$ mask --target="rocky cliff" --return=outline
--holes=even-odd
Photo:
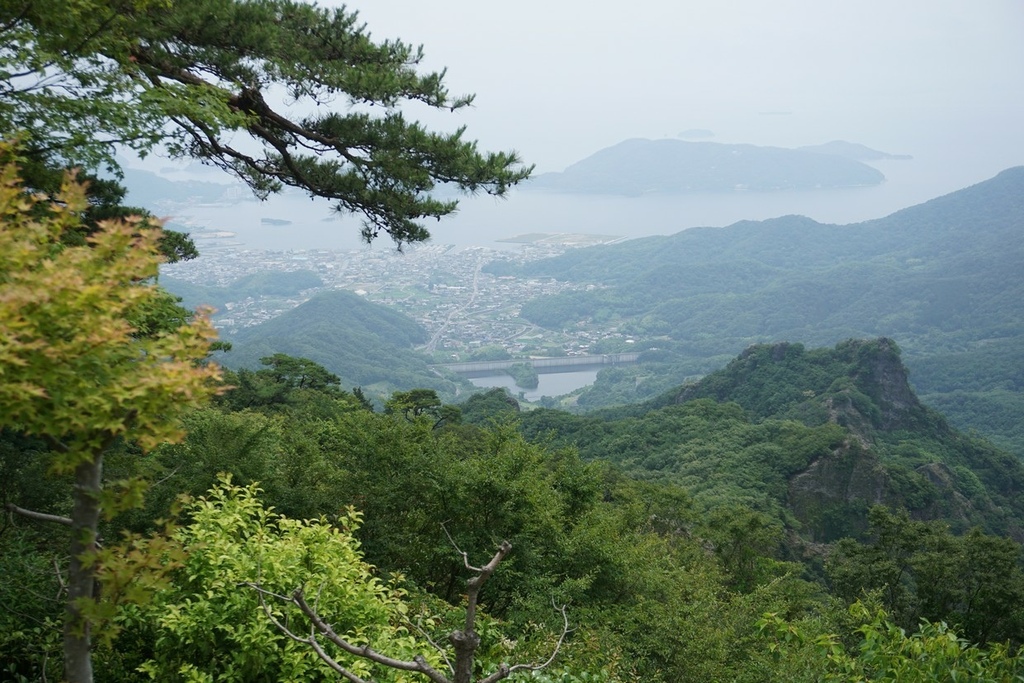
[[[805,350],[802,345],[786,343],[752,346],[724,369],[678,391],[673,401],[681,403],[700,398],[737,402],[756,419],[796,419],[812,427],[830,422],[847,429],[847,439],[831,452],[818,457],[789,479],[786,506],[801,525],[800,534],[809,541],[825,542],[864,531],[868,507],[878,504],[906,508],[917,519],[944,519],[955,529],[965,530],[974,525],[1019,536],[1024,515],[1024,467],[1017,459],[985,442],[954,431],[942,416],[922,404],[912,389],[896,343],[888,338],[869,340],[848,340],[831,349]]]

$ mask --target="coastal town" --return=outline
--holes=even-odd
[[[162,270],[162,279],[175,294],[175,283],[185,282],[200,288],[218,288],[225,299],[214,315],[214,322],[226,337],[239,329],[263,323],[297,306],[325,289],[346,289],[375,302],[389,306],[417,320],[427,330],[428,342],[421,348],[438,362],[488,358],[587,354],[598,341],[625,337],[614,329],[594,329],[585,323],[572,330],[556,331],[542,330],[519,316],[522,302],[535,297],[594,287],[545,277],[524,279],[487,273],[484,266],[496,260],[524,261],[554,256],[567,250],[607,242],[616,238],[592,235],[522,235],[507,249],[436,244],[406,245],[402,250],[369,248],[345,251],[321,249],[275,251],[252,249],[233,242],[233,232],[198,232],[193,235],[202,255],[195,260],[166,265]],[[294,281],[312,286],[286,294],[252,295],[240,290],[233,299],[231,285],[248,276],[265,272],[292,273]]]

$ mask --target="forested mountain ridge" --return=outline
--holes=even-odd
[[[870,258],[890,254],[895,248],[909,256],[953,256],[952,245],[944,249],[939,238],[954,236],[975,238],[958,246],[971,252],[986,251],[993,245],[1010,246],[1005,240],[1016,234],[1024,204],[1024,167],[1014,167],[975,185],[899,211],[883,218],[843,226],[819,223],[803,216],[788,216],[762,221],[741,221],[725,228],[692,228],[669,236],[641,238],[615,244],[570,251],[556,257],[521,264],[518,271],[532,275],[563,274],[569,280],[601,280],[610,285],[633,279],[637,264],[645,262],[656,268],[660,266],[717,263],[747,258],[767,266],[782,267],[797,265],[831,265],[838,259]]]
[[[243,276],[224,286],[211,286],[201,285],[164,275],[160,277],[161,286],[172,294],[181,298],[182,305],[192,309],[202,306],[211,306],[222,317],[231,313],[227,303],[241,301],[249,297],[258,298],[262,296],[291,297],[299,295],[302,291],[323,286],[323,282],[317,274],[308,270],[296,271],[265,271]]]
[[[258,368],[260,358],[280,353],[308,358],[322,365],[340,377],[344,387],[359,386],[380,402],[393,391],[422,387],[434,389],[443,397],[454,398],[460,388],[472,388],[457,376],[445,379],[429,368],[426,358],[411,349],[426,340],[426,333],[421,326],[409,317],[344,290],[333,290],[320,293],[293,309],[260,325],[242,329],[230,338],[232,349],[217,360],[230,368]]]
[[[581,406],[595,407],[652,398],[689,375],[703,374],[750,344],[784,340],[815,345],[833,344],[848,337],[892,337],[903,347],[912,380],[929,401],[941,405],[956,425],[980,428],[1003,445],[1024,453],[1018,420],[1011,419],[1024,387],[1019,378],[1024,332],[1024,168],[1012,168],[987,181],[876,220],[844,226],[820,224],[806,217],[790,216],[759,222],[744,221],[725,228],[696,228],[667,237],[647,238],[569,252],[559,257],[515,266],[499,262],[487,267],[494,273],[552,277],[600,285],[592,290],[534,299],[523,306],[522,315],[542,327],[571,329],[578,320],[598,321],[634,337],[646,364],[604,372],[593,389],[580,395]],[[1006,419],[985,423],[980,401]]]
[[[1019,538],[1024,534],[1024,464],[1010,454],[951,428],[942,416],[921,403],[909,385],[898,347],[889,339],[869,341],[848,340],[832,348],[808,350],[798,343],[751,346],[723,369],[644,404],[577,415],[554,410],[535,410],[521,414],[522,428],[529,437],[578,446],[582,458],[615,462],[635,477],[681,485],[708,511],[739,503],[769,516],[807,542],[829,542],[867,530],[869,508],[877,504],[906,509],[917,519],[941,520],[962,532],[975,525]]]

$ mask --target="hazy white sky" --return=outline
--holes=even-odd
[[[1024,0],[709,0],[695,1],[519,0],[498,3],[485,0],[355,0],[347,6],[358,11],[376,39],[395,38],[425,46],[427,69],[448,68],[448,84],[454,93],[475,92],[474,110],[427,120],[432,126],[453,127],[463,122],[486,149],[517,149],[541,171],[559,170],[597,150],[631,137],[673,137],[688,129],[711,129],[717,141],[792,146],[843,139],[921,158],[970,161],[984,175],[1024,161]]]

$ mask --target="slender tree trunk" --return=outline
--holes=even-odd
[[[456,655],[453,674],[453,683],[471,683],[476,650],[480,644],[480,638],[475,629],[475,620],[480,590],[494,572],[498,565],[511,549],[511,544],[503,539],[498,551],[488,564],[477,570],[477,574],[467,580],[467,604],[464,628],[450,634],[449,639],[455,650]],[[465,565],[469,567],[468,560]]]
[[[79,609],[81,601],[92,599],[94,594],[95,578],[92,569],[83,565],[83,557],[95,551],[100,511],[98,495],[101,489],[102,456],[102,451],[76,468],[73,498],[71,553],[68,575],[68,601],[64,632],[64,652],[65,678],[68,683],[93,683],[90,625]]]
[[[481,642],[479,636],[474,630],[468,631],[456,631],[450,635],[449,639],[453,646],[456,654],[454,668],[453,683],[471,683],[476,650]]]

